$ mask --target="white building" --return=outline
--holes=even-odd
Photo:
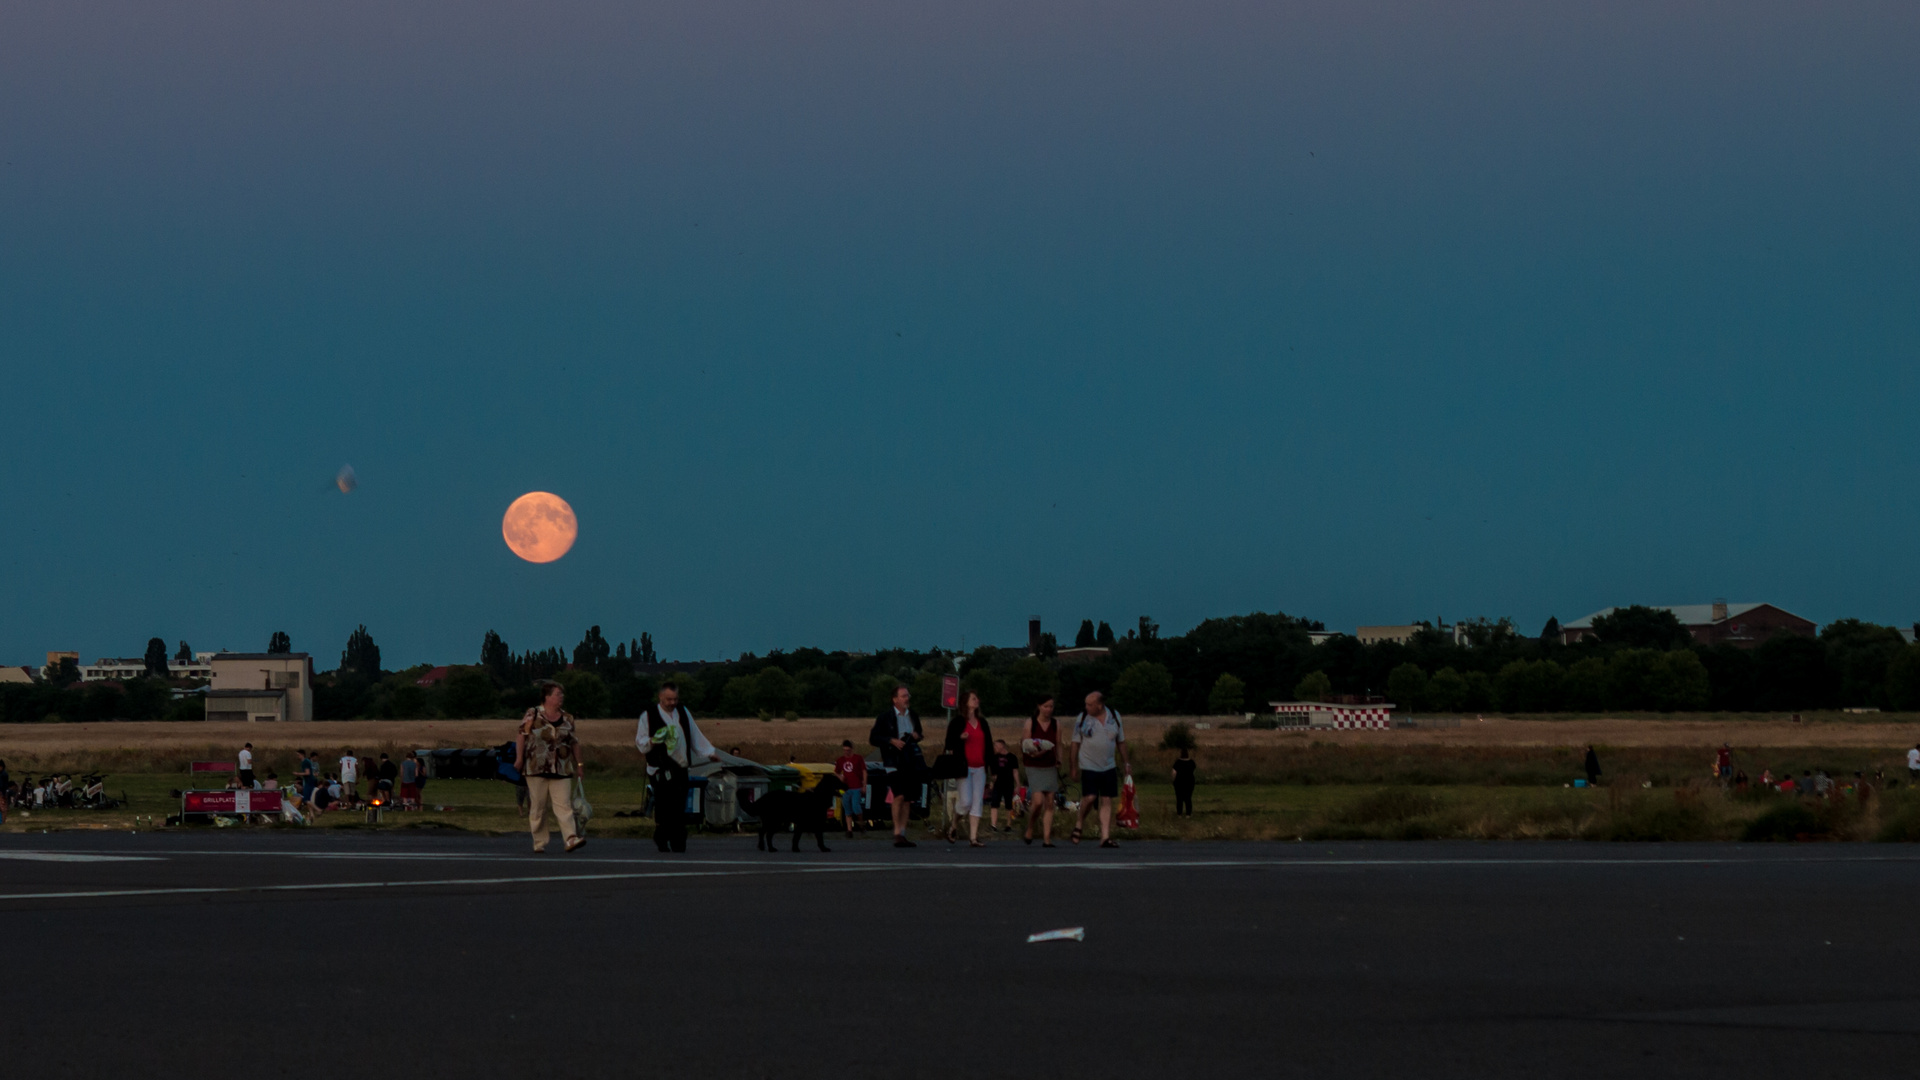
[[[121,680],[140,678],[147,674],[144,658],[101,658],[92,664],[81,666],[82,682],[88,682],[114,679]],[[213,678],[210,660],[213,653],[197,653],[194,660],[186,661],[168,658],[168,678],[205,680]]]
[[[233,721],[242,720],[256,721],[273,720],[309,721],[313,720],[312,661],[307,653],[219,653],[211,655],[212,682],[206,697],[206,719]]]

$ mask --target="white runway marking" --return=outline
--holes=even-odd
[[[331,882],[272,885],[205,887],[169,887],[0,894],[0,901],[181,895],[195,895],[374,889],[540,883],[558,881],[581,882],[670,878],[742,876],[760,873],[748,870],[727,870],[705,871],[686,870],[601,874],[554,874],[506,877],[356,882]],[[783,871],[789,873],[836,873],[859,872],[862,867],[814,867]]]
[[[46,852],[12,852],[0,851],[0,859],[11,859],[25,861],[73,863],[128,862],[135,861],[163,861],[163,856]]]

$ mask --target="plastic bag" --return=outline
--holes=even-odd
[[[591,819],[594,809],[585,796],[583,780],[575,776],[572,787],[571,801],[576,827],[583,825]]]
[[[1139,826],[1139,815],[1135,796],[1136,792],[1133,780],[1130,773],[1125,776],[1121,792],[1120,806],[1116,816],[1117,824],[1124,828],[1136,830]]]

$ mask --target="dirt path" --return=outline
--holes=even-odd
[[[1467,717],[1460,727],[1382,731],[1272,731],[1207,729],[1196,733],[1203,748],[1278,747],[1316,742],[1344,745],[1561,747],[1593,743],[1617,747],[1709,747],[1724,741],[1739,747],[1839,747],[1902,748],[1920,743],[1920,719],[1818,719],[1797,723],[1782,719],[1523,719]],[[387,743],[416,747],[494,745],[512,738],[516,724],[513,720],[345,721],[298,724],[215,723],[121,723],[0,725],[0,757],[110,750],[183,751],[254,743],[256,749],[378,747]],[[870,721],[863,719],[816,718],[797,721],[702,720],[701,727],[722,748],[736,744],[816,747],[849,739],[864,750]],[[632,746],[634,720],[580,721],[583,739],[590,746]],[[1157,743],[1163,728],[1178,717],[1141,717],[1127,722],[1134,743]],[[995,732],[1017,732],[1017,720],[999,720]],[[930,725],[929,740],[937,743],[940,733]],[[1209,718],[1185,718],[1207,724]]]

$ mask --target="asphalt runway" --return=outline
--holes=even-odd
[[[300,1076],[1103,1077],[1909,1076],[1920,1066],[1920,849],[1895,846],[1504,844],[1129,844],[1116,851],[998,841],[984,852],[929,844],[904,853],[866,837],[824,853],[760,855],[749,842],[695,838],[691,856],[661,857],[648,843],[596,840],[574,855],[531,856],[523,839],[198,830],[188,833],[11,835],[0,839],[0,1069],[11,1075],[169,1077],[224,1073]],[[1086,941],[1027,945],[1029,932],[1083,925]]]

